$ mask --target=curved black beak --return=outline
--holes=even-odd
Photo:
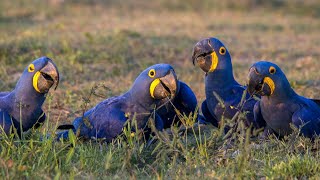
[[[198,42],[193,48],[192,55],[192,59],[193,65],[195,65],[195,61],[201,60],[198,58],[200,57],[204,57],[210,54],[214,51],[210,43],[210,39],[208,38],[206,39],[204,39]]]
[[[263,96],[267,95],[271,95],[272,94],[272,90],[270,86],[264,82],[266,77],[259,73],[255,67],[251,67],[249,71],[248,78],[248,91],[250,95],[258,94],[259,95]]]
[[[51,59],[49,59],[46,65],[39,71],[40,73],[40,75],[37,81],[38,81],[38,85],[39,90],[41,93],[45,93],[48,92],[53,85],[55,90],[58,86],[59,82],[59,72],[57,67]]]
[[[168,97],[171,99],[173,99],[176,95],[179,89],[179,86],[178,81],[176,75],[173,70],[170,70],[167,75],[163,76],[164,77],[159,78],[159,82],[156,86],[153,91],[153,95],[155,99],[162,99]]]

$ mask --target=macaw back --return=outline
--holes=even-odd
[[[298,95],[288,101],[275,104],[270,102],[264,97],[260,103],[262,117],[267,122],[268,126],[272,128],[273,131],[281,137],[292,133],[292,129],[290,126],[291,123],[299,129],[301,125],[301,133],[307,137],[311,137],[315,134],[319,135],[320,131],[320,107],[316,103],[311,100]]]
[[[130,102],[127,98],[122,95],[122,96],[113,97],[105,100],[86,112],[83,117],[79,117],[74,120],[73,124],[76,132],[79,131],[79,136],[86,138],[92,138],[92,137],[100,139],[102,138],[109,142],[116,137],[121,133],[125,124],[127,120],[131,121],[135,118],[137,125],[138,129],[142,129],[146,126],[150,113],[144,107],[134,103]],[[135,113],[139,111],[139,114]]]

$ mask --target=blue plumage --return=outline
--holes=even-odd
[[[232,67],[231,57],[227,49],[221,41],[216,38],[211,38],[203,39],[196,44],[193,49],[192,59],[194,64],[196,63],[206,74],[205,77],[205,88],[206,100],[202,104],[201,108],[202,112],[205,117],[206,121],[210,122],[217,127],[221,119],[223,117],[230,119],[235,115],[237,111],[247,112],[246,117],[246,125],[249,126],[253,123],[253,108],[256,101],[247,93],[246,96],[246,101],[242,107],[238,107],[241,100],[246,87],[241,85],[234,79]],[[223,102],[224,105],[221,105],[219,100],[218,100],[217,96],[219,96]]]
[[[176,110],[183,115],[184,114],[188,116],[191,113],[196,113],[197,103],[197,99],[194,93],[190,87],[182,81],[178,81],[178,85],[177,94],[173,100],[172,99],[172,103],[167,103],[164,105],[162,105],[166,103],[163,101],[159,102],[159,106],[163,106],[157,110],[157,114],[163,119],[164,124],[164,128],[168,128],[172,126],[174,124],[180,125],[182,123],[181,122],[177,114]]]
[[[143,129],[145,128],[150,117],[157,108],[157,107],[163,103],[167,103],[169,100],[174,102],[179,90],[180,83],[177,79],[173,68],[167,64],[156,64],[143,71],[136,79],[131,88],[125,93],[119,96],[108,98],[86,112],[83,117],[76,118],[73,123],[74,129],[73,127],[74,132],[79,132],[79,136],[87,139],[92,138],[104,139],[109,142],[121,133],[126,122],[135,119],[137,124],[137,129]],[[161,131],[164,127],[164,122],[157,112],[154,117],[155,119],[157,129]],[[58,134],[58,138],[66,138],[68,133],[66,130]]]
[[[16,128],[19,135],[20,135],[21,131],[20,127],[22,127],[22,131],[26,131],[33,127],[37,127],[45,120],[46,116],[41,107],[44,102],[46,98],[46,94],[51,88],[53,86],[57,87],[59,80],[59,75],[58,70],[56,66],[51,59],[46,57],[42,57],[37,59],[30,64],[25,69],[22,74],[13,91],[9,92],[0,92],[0,125],[3,131],[8,134],[12,133],[12,125]]]
[[[292,131],[290,125],[291,123],[298,128],[301,128],[301,132],[304,136],[312,138],[313,137],[320,134],[320,106],[315,101],[298,95],[291,87],[285,75],[277,65],[273,63],[265,61],[261,61],[252,65],[248,76],[249,82],[248,89],[251,94],[258,94],[262,96],[260,101],[255,104],[254,116],[256,122],[262,126],[267,125],[265,129],[265,136],[269,133],[274,133],[278,136],[282,137],[291,133]]]

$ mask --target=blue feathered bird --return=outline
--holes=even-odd
[[[75,133],[78,132],[78,135],[86,139],[95,138],[100,139],[104,139],[109,142],[121,133],[126,122],[135,119],[138,129],[144,129],[151,115],[156,111],[154,115],[156,128],[161,130],[174,119],[174,116],[170,114],[164,109],[158,112],[156,108],[170,101],[177,106],[187,106],[187,110],[189,106],[196,106],[196,99],[191,98],[192,105],[184,105],[185,102],[189,103],[190,99],[184,101],[182,95],[178,92],[190,93],[186,86],[179,81],[177,79],[174,69],[169,64],[156,64],[146,69],[138,76],[129,90],[123,94],[119,96],[108,98],[83,114],[85,116],[76,118],[73,123],[72,128]],[[58,134],[58,138],[68,138],[68,131],[63,131]]]
[[[226,118],[230,119],[238,112],[236,111],[246,112],[246,119],[245,124],[249,126],[254,123],[253,110],[254,105],[256,101],[247,93],[245,96],[246,100],[242,108],[238,106],[241,101],[243,95],[246,88],[238,83],[234,78],[233,73],[231,58],[231,56],[226,47],[219,39],[213,37],[207,38],[200,41],[195,45],[193,49],[192,58],[193,64],[197,64],[205,73],[205,88],[206,100],[202,104],[201,109],[204,116],[207,122],[211,122],[214,126],[218,126],[220,119],[221,121],[222,116]],[[222,99],[223,105],[219,104]],[[221,99],[219,101],[219,96]]]
[[[189,116],[190,114],[195,115],[194,113],[197,113],[196,117],[198,118],[198,112],[196,112],[197,104],[197,99],[194,93],[190,87],[185,83],[179,80],[178,79],[178,84],[176,94],[176,96],[169,102],[165,99],[161,100],[158,104],[160,108],[156,111],[158,115],[162,118],[164,124],[164,128],[169,128],[173,125],[181,125],[180,116],[176,113],[180,113],[182,115],[184,115]]]
[[[0,123],[1,131],[7,134],[13,133],[13,126],[17,131],[18,135],[21,135],[21,132],[26,131],[33,127],[38,127],[46,118],[46,116],[42,109],[42,105],[46,99],[46,95],[52,87],[57,88],[59,81],[59,73],[57,68],[53,61],[47,57],[42,57],[35,60],[30,64],[26,67],[22,74],[13,91],[9,92],[0,92]]]
[[[254,111],[254,120],[262,126],[267,125],[264,136],[274,132],[277,136],[282,137],[291,133],[293,131],[289,124],[292,124],[301,129],[301,134],[312,139],[316,135],[320,135],[320,111],[319,100],[313,100],[298,95],[291,87],[284,73],[276,64],[265,61],[259,61],[251,66],[248,76],[248,89],[251,94],[258,94],[262,96],[260,101],[255,104]]]

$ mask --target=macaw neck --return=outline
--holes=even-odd
[[[154,109],[155,105],[155,100],[152,98],[145,95],[147,93],[143,92],[139,92],[132,90],[131,90],[122,95],[125,97],[131,102],[134,102],[134,104],[137,104],[142,107],[147,111],[150,111]]]
[[[41,108],[45,100],[46,99],[45,94],[41,94],[34,91],[29,92],[23,89],[20,90],[16,89],[10,93],[11,94],[7,96],[7,101],[10,107],[10,108],[9,112],[12,117],[18,121],[23,119],[24,126],[29,126],[29,123],[32,124],[31,121],[36,121],[42,113],[42,109]]]
[[[283,87],[279,87],[275,89],[274,93],[270,96],[262,96],[261,98],[262,100],[267,101],[278,104],[279,103],[284,103],[293,100],[295,97],[300,96],[289,86],[285,86]]]
[[[206,78],[205,76],[206,90],[207,88],[212,89],[220,89],[226,87],[231,84],[238,84],[235,80],[232,72],[232,68],[230,69],[218,69],[210,73],[207,73]]]

